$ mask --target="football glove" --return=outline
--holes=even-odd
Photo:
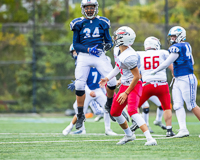
[[[72,83],[68,84],[68,89],[72,91],[74,91],[75,87],[75,81],[71,80]]]
[[[112,48],[112,44],[110,43],[103,43],[103,47],[104,45],[103,50],[106,51],[107,51],[111,49]]]
[[[96,47],[99,45],[97,44],[98,45],[93,46],[95,47],[89,48],[89,53],[97,57],[101,56],[99,55],[99,51]]]

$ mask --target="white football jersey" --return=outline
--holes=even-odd
[[[129,86],[134,76],[130,70],[136,67],[140,68],[139,67],[139,58],[140,58],[138,54],[136,52],[132,47],[130,47],[121,53],[120,52],[119,47],[115,47],[114,50],[114,54],[115,62],[116,66],[120,69],[121,77],[121,84],[128,86]]]
[[[159,72],[154,75],[151,75],[150,72],[155,69],[162,63],[166,60],[169,55],[169,52],[166,50],[148,50],[146,51],[138,51],[137,53],[139,54],[140,58],[140,65],[141,63],[139,70],[140,68],[140,74],[141,72],[143,82],[160,81],[167,81],[166,69],[163,69],[163,70]]]

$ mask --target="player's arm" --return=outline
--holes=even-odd
[[[165,69],[176,60],[179,56],[179,54],[177,53],[171,53],[167,59],[160,65],[154,70],[150,72],[152,73],[150,74],[155,74],[160,71],[164,69]]]
[[[115,67],[106,77],[101,79],[99,83],[101,88],[105,86],[108,81],[117,75],[120,71],[118,67],[116,65]]]
[[[73,43],[74,49],[78,52],[88,53],[88,47],[83,46],[85,45],[80,44],[80,38],[79,31],[78,30],[74,30],[73,33]]]
[[[109,33],[109,29],[105,29],[104,38],[104,42],[106,42],[102,45],[104,45],[104,50],[106,51],[110,50],[113,46],[112,38],[111,37]]]

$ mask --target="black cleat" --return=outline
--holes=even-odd
[[[134,132],[139,128],[139,127],[135,121],[133,119],[132,121],[132,125],[130,127],[131,131]]]
[[[122,114],[129,123],[129,116],[125,113],[127,112],[122,111]]]
[[[175,133],[173,131],[169,131],[166,133],[166,137],[171,137],[175,136]]]
[[[85,115],[84,114],[78,115],[80,114],[77,114],[77,118],[76,127],[77,130],[83,126],[83,122],[85,121]]]
[[[105,111],[106,109],[109,114],[112,121],[116,122],[115,118],[110,115],[111,105],[110,107],[105,104],[104,109],[105,107]]]

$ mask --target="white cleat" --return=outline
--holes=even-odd
[[[77,130],[75,131],[70,133],[70,134],[79,135],[86,134],[86,130]]]
[[[147,146],[150,146],[157,145],[157,141],[154,139],[152,139],[148,141],[144,144]]]
[[[163,122],[159,121],[156,121],[155,119],[154,124],[155,125],[156,125],[160,127],[164,130],[166,130],[167,129],[165,125],[161,123]]]
[[[99,115],[93,120],[96,122],[100,121],[103,117],[103,115]]]
[[[118,134],[114,132],[110,129],[108,129],[105,131],[105,135],[112,136],[116,136]]]
[[[130,141],[132,141],[136,139],[136,137],[134,133],[132,136],[128,136],[126,135],[116,144],[118,145],[122,145]]]
[[[68,126],[62,131],[63,136],[64,135],[65,136],[69,134],[73,128],[74,127]]]
[[[181,138],[189,136],[189,131],[186,129],[182,129],[180,130],[179,131],[175,136],[172,137],[177,138]]]

